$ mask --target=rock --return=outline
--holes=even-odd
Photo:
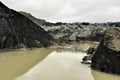
[[[82,62],[80,63],[85,64],[91,64],[91,60],[93,56],[96,49],[94,47],[90,47],[86,52],[87,56],[85,56],[82,58]]]
[[[11,9],[10,9],[7,7],[1,2],[0,3],[0,46],[1,50],[3,48],[18,48],[22,46],[20,45],[24,46],[23,45],[27,47],[42,47],[50,45],[52,40],[53,40],[51,36],[43,29],[39,26],[34,23],[26,17]]]
[[[87,51],[87,53],[86,51],[87,55],[93,55],[96,49],[94,47],[90,47]]]
[[[104,37],[96,51],[92,58],[92,63],[91,67],[94,69],[109,73],[120,74],[120,28],[110,28],[106,30],[104,34]]]
[[[91,62],[91,56],[85,56],[82,58],[82,62],[80,63],[85,64],[91,64],[90,60]]]

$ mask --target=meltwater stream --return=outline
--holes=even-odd
[[[90,65],[84,65],[80,63],[83,57],[84,55],[85,57],[85,54],[80,52],[70,52],[72,51],[68,52],[70,51],[58,52],[55,51],[53,52],[41,62],[37,64],[37,65],[21,76],[16,79],[17,80],[94,80],[93,76],[91,74],[91,70],[89,66]]]

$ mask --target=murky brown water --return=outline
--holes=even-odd
[[[37,64],[47,56],[52,50],[48,49],[40,48],[42,49],[27,50],[26,49],[24,50],[5,52],[0,53],[0,80],[15,80],[13,79],[21,75],[26,72],[31,68]]]
[[[80,52],[67,51],[55,52],[57,51],[52,52],[53,50],[41,48],[42,49],[27,50],[17,51],[13,51],[2,53],[0,55],[0,80],[120,80],[120,76],[109,74],[104,73],[92,70],[90,68],[88,65],[84,65],[80,63],[80,62],[82,58],[85,54]],[[40,61],[43,60],[42,62]]]
[[[93,76],[95,80],[120,80],[120,75],[116,75],[110,74],[105,73],[93,70],[91,71]]]
[[[46,58],[41,62],[39,63],[34,67],[22,76],[16,79],[19,80],[120,80],[120,76],[117,76],[104,73],[92,70],[91,72],[91,70],[89,66],[90,65],[84,65],[79,62],[81,61],[83,56],[85,56],[85,54],[80,52],[73,52],[66,51],[62,52],[53,52]]]

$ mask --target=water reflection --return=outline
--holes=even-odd
[[[91,74],[91,70],[88,65],[84,65],[80,63],[82,59],[83,56],[85,56],[85,54],[80,52],[52,52],[49,56],[40,63],[26,73],[22,76],[17,79],[18,80],[94,80],[93,76]]]
[[[83,56],[87,55],[85,53],[77,52],[68,51],[58,52],[54,51],[56,52],[53,52],[46,58],[41,62],[34,67],[22,76],[16,79],[17,80],[120,80],[120,76],[104,73],[96,71],[90,69],[89,65],[84,65],[80,63],[83,57]]]

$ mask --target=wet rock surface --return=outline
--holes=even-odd
[[[96,51],[93,57],[92,58],[92,63],[91,67],[94,69],[109,73],[120,74],[120,28],[110,28],[106,30],[104,34],[104,37]]]
[[[52,37],[43,29],[39,26],[38,26],[30,20],[24,16],[13,10],[8,8],[9,7],[6,7],[1,1],[0,4],[0,48],[17,48],[25,46],[26,47],[40,47],[47,46],[51,44]]]
[[[90,47],[86,52],[87,55],[82,58],[82,62],[80,63],[85,64],[91,64],[91,60],[96,50],[96,48],[94,47]]]

